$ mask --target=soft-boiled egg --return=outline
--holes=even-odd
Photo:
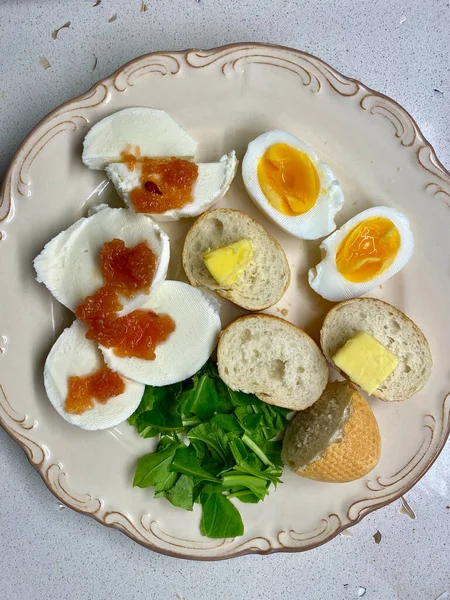
[[[103,119],[91,128],[84,140],[82,158],[83,163],[91,169],[104,169],[109,163],[121,161],[123,152],[139,150],[142,156],[151,157],[170,157],[175,156],[187,158],[191,158],[195,155],[197,148],[197,142],[164,111],[145,107],[132,107],[114,113]]]
[[[86,218],[81,219],[47,243],[43,250],[34,260],[34,265],[37,275],[37,281],[44,283],[55,298],[73,312],[86,297],[96,292],[104,283],[100,266],[100,251],[105,243],[117,239],[122,240],[128,248],[143,242],[152,250],[156,258],[156,268],[149,292],[154,292],[165,279],[170,255],[169,238],[148,216],[137,214],[127,209],[113,209],[106,206],[97,212]],[[122,298],[123,314],[135,309],[147,301],[148,295],[144,293],[139,293],[130,298]]]
[[[185,283],[174,281],[164,281],[156,294],[151,296],[141,309],[153,311],[158,314],[166,314],[175,322],[175,329],[166,340],[156,347],[156,358],[152,360],[131,357],[121,357],[116,355],[113,348],[107,348],[100,346],[106,363],[111,369],[135,381],[154,386],[161,386],[175,383],[186,379],[196,373],[208,359],[216,346],[221,327],[218,301],[212,296]]]
[[[202,163],[196,164],[196,172],[192,190],[187,198],[187,203],[183,204],[178,208],[164,208],[171,205],[171,196],[178,195],[179,191],[177,188],[185,185],[184,177],[174,178],[173,174],[167,170],[162,175],[149,167],[144,171],[145,162],[139,159],[132,163],[126,162],[108,164],[106,168],[106,173],[114,185],[118,193],[130,207],[138,212],[144,212],[153,218],[161,221],[176,220],[185,217],[194,217],[204,212],[223,197],[228,190],[235,175],[238,163],[234,150],[215,163]],[[143,209],[133,203],[134,191],[139,191],[150,196],[149,200],[155,199],[153,205],[159,211],[154,213],[154,209]],[[182,165],[181,161],[172,160],[177,163]],[[152,193],[152,186],[156,191]],[[161,207],[157,206],[161,201]]]
[[[351,219],[338,230],[324,240],[320,247],[323,258],[317,266],[309,270],[308,277],[311,287],[320,295],[328,300],[337,302],[363,295],[383,283],[402,269],[413,255],[414,241],[407,217],[393,208],[382,206],[377,206],[362,212]]]
[[[143,394],[145,386],[141,383],[123,378],[124,390],[121,394],[111,398],[104,402],[93,401],[93,407],[79,414],[75,414],[66,410],[66,402],[69,390],[69,378],[74,377],[86,377],[104,367],[102,355],[96,343],[85,338],[86,328],[84,324],[77,320],[62,333],[53,346],[46,360],[44,370],[44,383],[49,400],[60,415],[68,422],[87,430],[95,430],[104,429],[115,426],[124,421],[137,409]]]
[[[276,130],[262,134],[250,143],[242,163],[243,180],[248,193],[257,206],[273,221],[288,233],[299,238],[310,240],[326,236],[336,228],[334,217],[343,205],[344,197],[342,190],[336,178],[328,166],[319,160],[318,156],[308,145],[289,133]]]

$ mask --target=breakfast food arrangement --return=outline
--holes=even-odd
[[[384,203],[356,214],[338,228],[334,220],[345,203],[345,188],[311,147],[290,133],[278,130],[264,132],[249,143],[241,164],[244,187],[257,210],[290,236],[320,245],[321,261],[311,265],[303,285],[310,286],[319,297],[337,303],[328,311],[316,341],[296,323],[267,312],[283,298],[295,274],[279,241],[246,211],[246,197],[239,211],[219,206],[238,172],[236,152],[231,148],[211,162],[196,162],[197,142],[164,111],[140,106],[117,111],[95,124],[85,136],[82,160],[87,169],[103,170],[127,208],[99,205],[48,242],[33,262],[38,282],[43,283],[54,298],[75,314],[72,325],[63,331],[49,352],[43,372],[48,399],[64,420],[85,430],[104,430],[128,421],[140,437],[158,442],[153,450],[138,460],[130,486],[153,489],[155,498],[163,498],[181,511],[202,505],[201,533],[208,538],[232,538],[245,532],[238,503],[258,503],[283,482],[283,467],[320,485],[341,485],[364,477],[375,468],[383,452],[383,437],[372,409],[374,402],[405,402],[427,384],[433,361],[427,340],[419,327],[397,308],[376,298],[360,297],[386,284],[413,260],[414,238],[408,217]],[[184,271],[177,280],[166,279],[173,255],[165,224],[175,227],[188,219],[189,225],[182,250],[176,250]],[[229,302],[244,310],[228,325],[221,321],[221,303]]]

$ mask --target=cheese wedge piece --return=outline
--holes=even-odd
[[[66,412],[64,407],[68,391],[68,379],[72,376],[84,376],[92,374],[104,365],[103,358],[95,342],[86,339],[85,334],[87,330],[84,324],[77,320],[69,328],[65,329],[52,348],[45,363],[44,372],[44,383],[48,398],[61,417],[70,423],[87,430],[98,430],[113,427],[126,420],[138,407],[144,391],[144,385],[124,378],[125,390],[122,394],[109,399],[106,403],[99,403],[94,401],[94,407],[78,415]]]
[[[120,161],[122,152],[126,151],[135,153],[139,152],[141,156],[152,157],[176,157],[191,158],[195,155],[197,148],[197,142],[164,111],[150,108],[138,107],[132,107],[116,112],[103,119],[93,126],[84,139],[82,158],[83,163],[91,169],[103,169],[110,163]]]
[[[117,357],[112,348],[101,347],[105,361],[111,369],[135,381],[154,386],[168,385],[187,379],[196,373],[210,357],[216,345],[221,328],[218,301],[212,296],[185,283],[174,281],[165,281],[154,296],[150,297],[142,308],[170,316],[175,321],[175,328],[166,341],[156,346],[156,357],[154,361],[130,357]]]
[[[88,296],[100,288],[104,283],[100,267],[100,251],[104,243],[117,238],[122,239],[128,248],[145,241],[157,257],[157,265],[150,290],[152,294],[165,279],[170,256],[169,238],[148,216],[136,214],[128,209],[114,209],[105,207],[96,213],[81,219],[47,243],[43,250],[34,261],[38,282],[44,283],[56,299],[72,311]],[[130,299],[121,298],[124,309],[121,314],[125,314],[137,308],[147,301],[148,295],[140,292]]]
[[[193,190],[193,201],[181,208],[169,210],[162,213],[148,213],[153,219],[163,221],[176,220],[183,218],[198,216],[220,200],[227,192],[236,173],[238,163],[234,150],[221,158],[219,162],[213,163],[198,163],[198,175]],[[106,173],[120,195],[128,206],[133,207],[130,197],[130,193],[134,188],[142,186],[140,179],[142,172],[142,166],[137,162],[132,170],[124,163],[112,163],[106,167]]]

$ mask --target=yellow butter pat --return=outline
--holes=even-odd
[[[340,348],[332,358],[334,364],[348,376],[353,382],[370,395],[389,377],[398,365],[398,361],[397,357],[366,331],[359,332],[346,342],[344,346]]]
[[[226,246],[207,251],[203,254],[202,259],[208,270],[217,283],[222,286],[230,286],[236,281],[238,277],[252,261],[254,253],[251,240],[247,239],[243,239]]]

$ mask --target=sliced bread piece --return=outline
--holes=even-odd
[[[247,310],[254,311],[266,309],[279,301],[287,289],[290,281],[290,268],[285,254],[279,243],[258,223],[246,214],[240,211],[228,209],[216,209],[205,213],[193,224],[186,237],[182,257],[184,269],[191,285],[205,287]],[[203,255],[206,251],[228,245],[246,238],[251,240],[254,254],[252,262],[238,277],[235,283],[228,288],[221,287],[208,271],[202,259]]]
[[[365,331],[374,337],[398,358],[398,365],[393,372],[379,387],[372,395],[384,401],[404,401],[423,388],[430,375],[432,366],[432,358],[428,343],[424,335],[414,322],[393,306],[381,300],[370,298],[359,298],[340,303],[330,310],[326,317],[321,330],[320,339],[322,349],[327,359],[331,361],[336,351],[358,332]]]
[[[317,345],[305,332],[292,324],[280,318],[264,314],[241,317],[226,327],[220,335],[217,353],[218,368],[220,377],[232,390],[255,394],[258,398],[267,403],[295,410],[302,410],[310,406],[320,397],[327,383],[329,370],[326,361]]]
[[[369,405],[352,384],[345,382],[330,382],[319,400],[307,410],[299,412],[287,427],[283,442],[282,461],[299,475],[311,479],[328,482],[348,482],[361,478],[371,471],[377,464],[381,453],[381,439],[376,419]]]

